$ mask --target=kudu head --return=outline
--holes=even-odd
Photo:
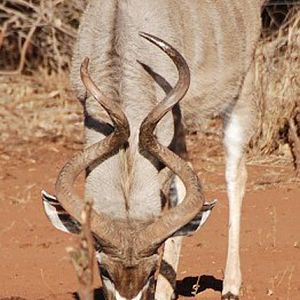
[[[117,220],[101,212],[92,211],[91,220],[91,228],[95,241],[95,245],[100,272],[103,282],[106,299],[152,299],[151,292],[154,285],[154,276],[159,263],[158,249],[169,237],[177,235],[185,235],[191,232],[185,229],[191,221],[202,224],[209,214],[212,206],[203,205],[204,199],[200,183],[197,176],[187,162],[159,143],[154,133],[157,124],[184,96],[188,90],[190,79],[189,69],[183,57],[171,46],[158,38],[145,33],[140,33],[141,36],[160,48],[171,58],[177,67],[179,74],[178,82],[174,88],[148,115],[142,123],[140,127],[139,143],[140,151],[151,155],[160,161],[182,180],[186,189],[186,195],[181,204],[164,212],[154,220],[133,220],[129,219]],[[64,231],[75,233],[80,232],[80,221],[84,203],[74,191],[73,186],[75,180],[79,174],[94,162],[100,163],[114,155],[121,149],[126,147],[130,133],[128,121],[119,104],[103,96],[90,77],[88,71],[88,59],[84,59],[81,69],[81,78],[87,90],[109,114],[114,126],[114,131],[107,137],[76,155],[64,166],[59,175],[56,184],[56,191],[57,199],[45,193],[43,194],[44,206],[48,217],[56,227]]]

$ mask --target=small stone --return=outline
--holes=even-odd
[[[271,289],[267,289],[267,294],[268,296],[272,296],[274,294],[272,290]]]

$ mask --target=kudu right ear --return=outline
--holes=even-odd
[[[217,203],[217,200],[214,200],[210,202],[209,203],[205,202],[200,212],[194,219],[174,233],[172,237],[179,236],[189,236],[200,229],[206,222],[211,213],[212,210]]]
[[[57,229],[67,233],[78,234],[79,234],[81,230],[81,226],[79,222],[75,220],[72,216],[70,216],[57,200],[55,196],[51,195],[44,191],[42,191],[42,198],[43,202],[44,210],[48,218],[54,227]]]

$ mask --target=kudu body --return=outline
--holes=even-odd
[[[168,158],[165,149],[171,144],[173,150],[185,158],[184,141],[178,124],[180,120],[173,103],[156,119],[151,115],[155,122],[162,118],[152,135],[159,143],[149,140],[142,122],[167,94],[172,98],[172,87],[176,84],[178,75],[174,63],[161,49],[150,44],[139,36],[139,32],[147,32],[168,42],[183,55],[190,69],[191,81],[189,90],[180,104],[182,117],[201,123],[212,116],[221,115],[225,118],[224,142],[226,149],[226,177],[230,210],[228,254],[222,295],[224,299],[237,299],[241,283],[239,252],[239,236],[240,214],[246,179],[244,150],[252,134],[256,116],[256,109],[254,99],[252,62],[255,46],[260,34],[260,14],[263,0],[91,0],[83,16],[73,60],[72,79],[76,94],[83,105],[85,114],[85,146],[88,153],[79,158],[81,165],[74,168],[72,160],[59,177],[66,181],[58,184],[58,200],[74,219],[71,223],[79,225],[81,205],[72,207],[80,202],[67,187],[62,197],[69,197],[74,200],[66,200],[59,197],[65,185],[72,185],[74,179],[82,169],[87,168],[85,196],[94,200],[93,229],[103,227],[94,231],[98,246],[98,256],[100,271],[107,299],[151,299],[149,290],[153,284],[153,275],[157,267],[158,260],[157,249],[165,241],[164,261],[176,271],[180,247],[181,237],[174,237],[177,231],[192,220],[201,210],[203,198],[201,188],[194,175],[184,181],[185,174],[193,173],[186,163],[174,163]],[[162,211],[162,185],[166,180],[164,165],[181,178],[173,181],[172,205],[181,203],[177,220],[174,207],[169,210],[170,214],[164,219],[166,213]],[[159,274],[155,299],[160,300],[170,299],[173,293],[172,284]],[[99,150],[99,141],[104,141],[104,147],[112,147],[110,152]],[[185,86],[178,97],[177,102],[183,97],[189,83],[185,82]],[[181,61],[174,62],[179,65],[179,74],[186,72]],[[186,206],[187,198],[194,207],[194,214]],[[90,67],[87,71],[87,61],[81,66],[87,56],[90,60]],[[174,53],[168,49],[167,54],[174,60]],[[51,210],[49,203],[45,207],[49,215]],[[193,190],[198,200],[191,200]],[[155,45],[161,43],[153,37]],[[202,209],[202,218],[205,213],[205,205]],[[73,171],[71,178],[67,173]],[[83,162],[88,156],[89,162]],[[52,218],[54,224],[58,219]],[[113,110],[118,112],[112,116]]]

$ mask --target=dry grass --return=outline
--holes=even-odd
[[[286,21],[279,29],[264,37],[257,48],[255,60],[256,72],[256,83],[258,98],[258,106],[260,114],[259,125],[259,129],[252,143],[255,151],[262,154],[269,154],[275,151],[285,154],[288,150],[283,145],[291,142],[289,138],[289,132],[291,128],[289,123],[292,119],[299,132],[300,124],[296,119],[299,114],[300,102],[300,8],[295,8],[290,14]]]
[[[2,0],[0,6],[0,23],[1,27],[0,38],[0,55],[2,59],[0,62],[0,68],[4,74],[11,73],[20,73],[24,71],[28,72],[41,67],[45,68],[48,72],[68,70],[70,63],[70,53],[72,52],[73,44],[77,34],[77,30],[80,16],[88,0],[70,0],[66,1],[62,0]]]
[[[9,77],[0,77],[1,82],[0,87],[1,102],[0,111],[0,143],[16,144],[22,142],[33,142],[38,139],[44,138],[48,138],[56,140],[63,137],[76,142],[82,141],[82,117],[81,108],[79,104],[72,96],[67,77],[64,75],[54,75],[50,76],[43,73],[39,73],[33,78],[24,76],[15,78]]]
[[[1,100],[0,113],[0,143],[13,144],[24,142],[32,142],[38,139],[45,138],[58,139],[62,137],[78,142],[82,140],[82,128],[81,123],[82,119],[80,106],[74,98],[69,85],[68,74],[72,49],[77,33],[80,16],[87,2],[83,0],[71,0],[67,1],[59,0],[3,0],[0,4],[0,93]]]

